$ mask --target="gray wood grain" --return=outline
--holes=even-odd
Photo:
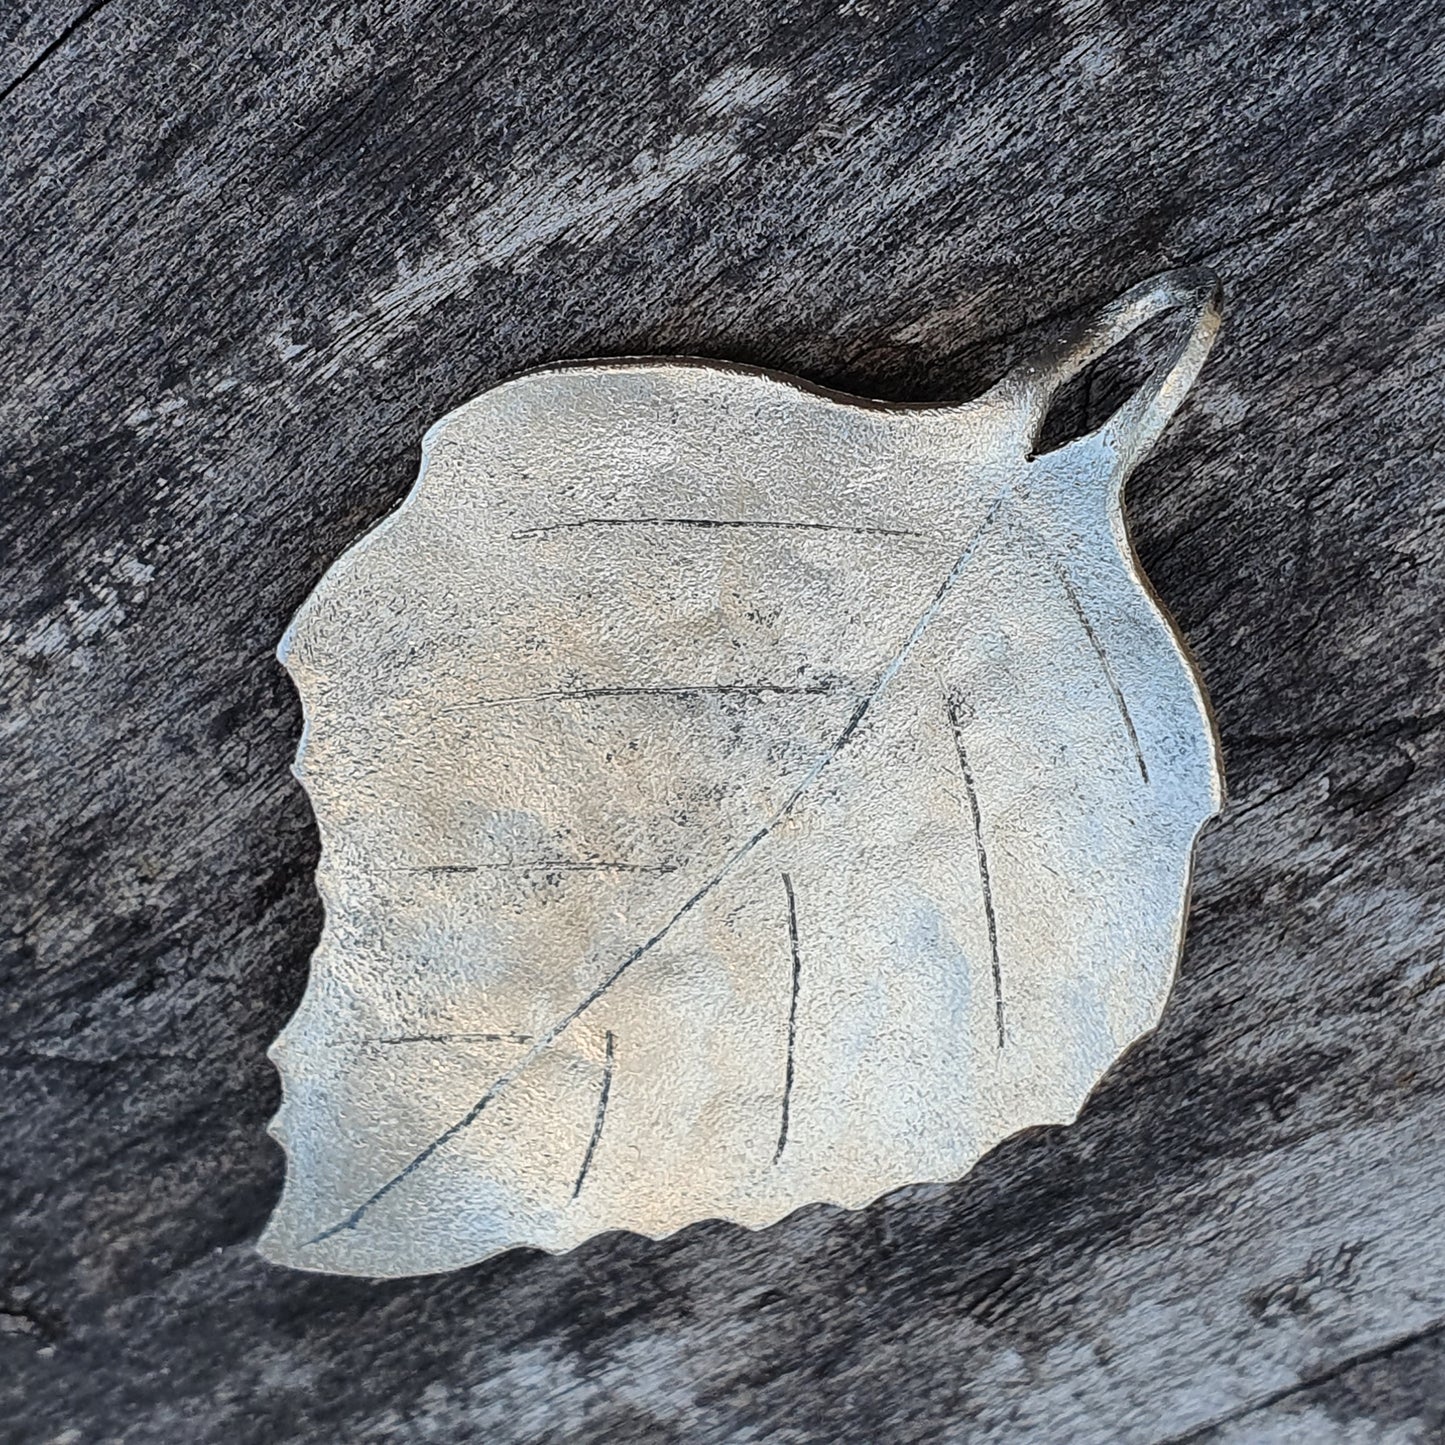
[[[1445,1061],[1441,388],[1445,30],[1436,4],[1037,6],[683,3],[196,5],[31,4],[0,24],[6,266],[1,269],[4,860],[7,902],[0,1197],[0,1426],[23,1441],[1237,1441],[1441,1439]],[[378,1285],[276,1271],[250,1246],[278,1190],[282,1159],[262,1131],[277,1092],[263,1049],[296,1002],[318,926],[312,821],[287,771],[300,717],[271,648],[326,563],[404,494],[426,424],[505,374],[561,356],[684,351],[773,365],[843,388],[914,400],[968,395],[1062,321],[1158,268],[1212,264],[1227,282],[1227,332],[1186,411],[1130,489],[1142,560],[1195,647],[1222,723],[1233,802],[1202,844],[1192,938],[1165,1024],[1116,1067],[1076,1125],[1012,1139],[958,1186],[907,1190],[860,1214],[810,1208],[762,1235],[703,1224],[661,1243],[610,1235],[560,1259],[520,1252],[455,1276]],[[1128,380],[1107,366],[1061,424],[1102,416]]]

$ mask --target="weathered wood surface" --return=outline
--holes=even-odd
[[[18,1441],[1421,1441],[1445,1438],[1445,1061],[1441,407],[1445,22],[1433,0],[1321,6],[795,4],[775,13],[747,3],[166,5],[46,0],[0,18],[4,190],[3,827],[9,927],[4,998],[0,1426]],[[712,1223],[659,1243],[609,1235],[561,1259],[522,1252],[453,1276],[380,1285],[278,1271],[252,1251],[283,1165],[263,1130],[278,1091],[263,1050],[297,1000],[318,926],[312,820],[287,771],[300,717],[271,649],[325,564],[404,494],[426,424],[506,373],[560,356],[693,352],[773,365],[840,387],[913,400],[968,395],[1053,326],[1155,269],[1200,260],[1226,277],[1228,330],[1192,401],[1130,491],[1140,554],[1198,652],[1222,725],[1233,801],[1202,844],[1191,943],[1164,1025],[1117,1066],[1076,1125],[1013,1139],[959,1185],[906,1191],[858,1214],[809,1208],[762,1235]],[[1107,376],[1078,402],[1096,414],[1118,391]]]

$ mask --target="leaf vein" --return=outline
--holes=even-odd
[[[607,1030],[605,1038],[604,1072],[592,1132],[572,1193],[574,1199],[578,1197],[591,1167],[595,1153],[602,1135],[609,1099],[614,1067],[615,1039],[613,1031]]]
[[[537,1037],[531,1049],[509,1070],[488,1086],[468,1111],[421,1149],[412,1160],[383,1182],[346,1217],[306,1241],[308,1246],[317,1245],[344,1231],[355,1229],[367,1212],[418,1171],[447,1144],[470,1127],[493,1100],[530,1066],[556,1039],[606,995],[615,984],[655,947],[747,857],[790,813],[857,733],[868,713],[906,663],[970,563],[986,531],[997,518],[1013,487],[1008,482],[997,492],[901,647],[882,671],[870,692],[862,698],[834,742],[821,754],[774,814],[727,858],[716,872],[702,885],[649,938],[635,948],[568,1013]]]
[[[1056,559],[1050,558],[1050,563],[1071,607],[1095,653],[1120,715],[1144,784],[1149,782],[1148,768],[1130,710],[1105,648],[1066,569]]]
[[[997,916],[986,846],[983,833],[982,815],[975,778],[963,738],[963,724],[957,699],[949,696],[945,701],[969,806],[990,951],[998,1045],[1000,1052],[1006,1045],[1006,1030]]]
[[[791,1095],[794,1081],[796,1028],[801,972],[800,946],[795,893],[791,876],[784,871],[782,878],[787,900],[788,922],[792,970],[791,995],[787,1034],[787,1050],[779,1136],[773,1160],[775,1165],[780,1161],[787,1144],[790,1120]]]

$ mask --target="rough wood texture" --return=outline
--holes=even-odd
[[[795,4],[776,14],[744,2],[482,7],[443,3],[193,6],[47,0],[0,21],[6,263],[3,269],[4,841],[10,917],[4,1037],[0,1418],[18,1441],[1187,1441],[1439,1440],[1445,1324],[1445,1062],[1441,452],[1445,28],[1434,0],[1324,6]],[[969,394],[1051,327],[1157,269],[1198,260],[1227,279],[1227,332],[1192,401],[1131,489],[1142,560],[1195,646],[1222,724],[1233,802],[1202,844],[1192,940],[1164,1025],[1117,1066],[1076,1125],[1012,1139],[959,1185],[905,1191],[860,1214],[810,1208],[759,1236],[712,1223],[657,1244],[608,1235],[561,1259],[519,1252],[460,1275],[379,1285],[277,1271],[251,1248],[280,1183],[281,1155],[262,1132],[277,1092],[263,1049],[296,1002],[318,926],[312,820],[287,773],[299,712],[271,649],[326,563],[403,495],[426,424],[504,374],[561,356],[693,352],[773,365],[840,387],[913,400]],[[1112,371],[1076,401],[1096,416],[1120,393]]]

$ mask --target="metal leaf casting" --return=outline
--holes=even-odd
[[[308,723],[295,768],[313,803],[325,846],[317,877],[328,915],[303,1004],[273,1048],[286,1099],[272,1128],[289,1154],[286,1190],[260,1246],[270,1259],[303,1268],[382,1276],[449,1270],[518,1244],[560,1251],[608,1228],[660,1235],[706,1217],[763,1227],[809,1201],[857,1207],[906,1182],[955,1180],[999,1140],[1028,1125],[1072,1120],[1106,1067],[1159,1017],[1181,949],[1193,842],[1223,788],[1208,709],[1180,641],[1143,581],[1122,522],[1121,487],[1198,375],[1219,324],[1215,279],[1196,270],[1166,274],[1128,293],[1067,342],[961,407],[881,406],[738,366],[659,359],[567,365],[510,380],[453,413],[427,433],[421,476],[403,506],[336,562],[295,618],[280,651],[302,695]],[[1035,438],[1058,387],[1146,320],[1181,308],[1191,324],[1173,354],[1100,430],[1039,456]]]

